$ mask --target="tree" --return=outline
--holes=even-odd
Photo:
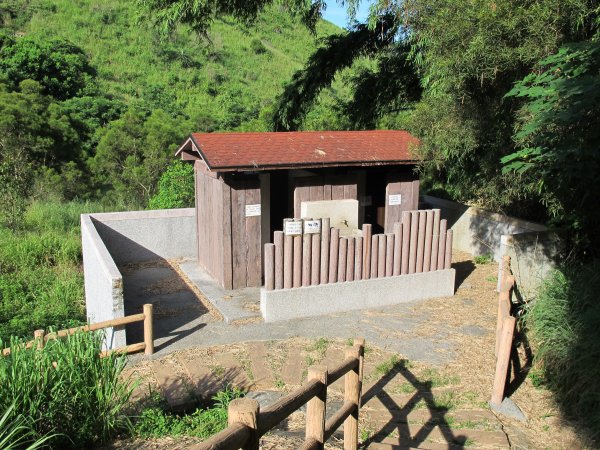
[[[194,176],[193,164],[178,161],[174,161],[161,176],[158,183],[158,192],[150,199],[149,206],[150,209],[164,209],[193,207],[195,199]]]
[[[126,204],[134,206],[146,206],[151,197],[155,194],[159,177],[171,161],[178,142],[180,142],[185,134],[182,130],[186,125],[174,119],[161,110],[155,110],[147,117],[138,111],[131,109],[120,118],[110,123],[103,131],[99,141],[96,154],[90,161],[90,166],[97,179],[107,187],[113,189],[118,199]]]
[[[43,87],[43,93],[57,99],[62,100],[76,96],[94,88],[93,81],[95,72],[89,63],[86,54],[79,48],[64,40],[53,39],[40,41],[29,37],[23,37],[8,43],[0,49],[0,70],[6,79],[10,90],[15,90],[22,80],[31,79],[39,82]]]

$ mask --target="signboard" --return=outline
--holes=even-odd
[[[317,234],[321,232],[321,220],[317,219],[318,220],[304,220],[304,233],[307,234]]]
[[[261,214],[261,205],[259,204],[251,204],[245,206],[245,216],[247,217],[260,216]]]
[[[284,234],[293,236],[298,235],[302,235],[303,229],[303,219],[284,219]]]
[[[402,201],[401,196],[401,194],[390,194],[388,200],[388,205],[392,206],[397,205],[401,205]]]

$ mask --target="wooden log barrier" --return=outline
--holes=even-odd
[[[323,218],[321,221],[321,247],[320,270],[320,283],[324,284],[328,283],[329,268],[330,246],[330,237],[331,233],[330,224],[330,218]]]
[[[419,213],[418,211],[411,211],[410,236],[410,245],[409,266],[408,273],[411,274],[416,272],[417,253],[418,237]]]
[[[257,400],[246,398],[240,398],[231,401],[228,408],[228,423],[230,426],[239,424],[250,429],[250,434],[245,444],[242,448],[244,450],[259,450],[259,437],[258,428],[259,404]]]
[[[363,265],[363,250],[364,246],[363,241],[363,236],[358,236],[355,240],[355,267],[354,272],[355,280],[359,280],[363,279],[363,273],[362,275]]]
[[[404,211],[402,215],[402,239],[401,262],[401,274],[407,274],[409,271],[410,249],[411,219],[411,215],[409,211]]]
[[[447,230],[446,234],[445,249],[444,269],[449,269],[451,268],[452,256],[452,248],[453,234],[453,230],[449,229],[451,230]]]
[[[311,366],[308,370],[308,381],[316,380],[322,383],[322,387],[314,398],[308,401],[306,412],[306,440],[312,439],[317,442],[315,448],[322,450],[324,448],[325,436],[326,403],[327,397],[327,380],[328,372],[326,366]]]
[[[264,247],[264,271],[265,289],[270,291],[275,289],[275,255],[276,249],[275,244],[267,243]]]
[[[284,284],[283,279],[283,271],[284,263],[283,265],[284,253],[284,233],[281,231],[275,231],[274,234],[275,256],[274,259],[274,289],[282,289]]]
[[[293,236],[290,235],[286,235],[284,241],[284,259],[283,280],[284,288],[288,289],[293,287]]]
[[[312,272],[311,268],[312,256],[312,236],[309,234],[304,234],[303,237],[302,263],[302,286],[309,286],[311,283],[311,276]]]
[[[339,246],[339,229],[335,228],[331,228],[330,245],[329,268],[328,280],[329,278],[329,283],[333,283],[337,282],[338,278],[337,272],[338,268]]]
[[[395,276],[400,275],[401,271],[402,249],[402,238],[403,228],[402,223],[394,223],[394,239],[393,262],[393,269],[392,274]]]
[[[440,222],[440,230],[438,246],[437,267],[438,271],[444,269],[445,259],[445,246],[447,231],[447,222],[444,218]]]
[[[370,278],[377,278],[378,260],[379,239],[379,235],[371,235],[371,245],[370,250],[371,254],[370,259],[371,260],[370,267]]]
[[[339,248],[337,276],[337,281],[342,282],[346,281],[346,265],[348,238],[339,238]]]
[[[294,288],[302,286],[302,236],[294,236],[293,239],[293,286]]]
[[[347,241],[347,245],[346,268],[346,281],[354,281],[355,277],[354,273],[355,271],[355,237],[349,237]]]
[[[377,278],[381,278],[386,276],[386,258],[387,240],[387,236],[384,234],[380,234],[378,242],[378,255],[377,274]]]
[[[429,272],[431,269],[431,260],[433,233],[433,228],[434,214],[433,210],[427,210],[426,213],[425,241],[424,246],[424,254],[423,265],[422,272]]]
[[[357,450],[358,446],[358,416],[361,392],[360,381],[360,363],[354,369],[346,373],[344,381],[345,385],[344,400],[344,404],[352,404],[354,407],[344,422],[344,450]],[[358,358],[360,362],[361,352],[361,348],[359,344],[347,349],[345,355],[346,359],[351,358]]]
[[[321,248],[321,236],[318,234],[312,234],[312,246],[311,253],[312,257],[311,266],[311,285],[318,285],[320,281],[320,270]]]
[[[362,279],[369,279],[371,276],[371,263],[372,229],[372,224],[363,224],[362,230],[363,246],[363,254],[362,275]]]
[[[500,405],[503,401],[511,352],[512,350],[512,344],[516,320],[514,317],[510,316],[504,319],[502,326],[501,338],[499,347],[492,393],[491,403],[495,405]]]
[[[424,256],[425,237],[426,225],[426,211],[418,211],[418,227],[417,250],[417,255],[415,271],[417,273],[423,272]]]
[[[386,235],[386,248],[385,271],[385,276],[388,277],[393,276],[394,248],[395,250],[395,234],[390,233]]]
[[[438,249],[439,245],[440,223],[440,209],[433,209],[433,230],[431,246],[431,254],[430,271],[434,271],[438,269]]]
[[[144,322],[143,320],[144,340],[144,350],[146,355],[152,355],[154,352],[153,324],[153,304],[144,304],[143,306]]]

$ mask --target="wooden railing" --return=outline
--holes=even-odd
[[[144,341],[119,348],[102,352],[101,356],[106,356],[112,352],[125,353],[132,353],[144,351],[146,355],[154,354],[153,320],[153,304],[144,304],[142,313],[128,316],[121,318],[76,327],[46,334],[44,330],[36,330],[34,333],[34,340],[25,343],[25,348],[30,348],[36,346],[41,350],[50,339],[55,339],[68,336],[78,332],[85,332],[94,331],[107,328],[121,326],[137,322],[143,322],[144,332]],[[6,348],[1,351],[4,356],[10,354],[12,348]]]
[[[502,262],[501,278],[499,283],[500,289],[498,300],[498,307],[496,333],[496,343],[495,347],[496,367],[492,392],[491,403],[497,405],[502,403],[504,396],[513,342],[513,338],[516,324],[516,319],[511,315],[512,305],[511,297],[515,284],[515,280],[510,268],[510,256],[504,256]]]
[[[229,427],[192,449],[197,450],[222,449],[237,449],[258,450],[261,436],[268,432],[305,404],[307,404],[306,416],[305,440],[300,449],[324,449],[324,444],[343,423],[344,427],[344,450],[354,450],[358,448],[358,419],[362,386],[364,347],[364,338],[354,339],[354,346],[346,350],[345,359],[341,364],[329,371],[326,366],[311,366],[308,371],[308,379],[306,384],[261,411],[256,400],[243,398],[234,400],[230,403],[228,411]],[[335,414],[326,420],[327,387],[343,376],[345,377],[344,403]]]
[[[402,221],[394,224],[393,233],[372,235],[372,224],[363,224],[361,236],[340,237],[340,229],[330,227],[330,218],[321,219],[321,234],[284,235],[283,231],[275,231],[274,236],[274,243],[265,244],[264,252],[265,270],[265,289],[270,290],[351,281],[449,269],[451,264],[453,230],[447,230],[447,221],[440,218],[440,210],[405,211],[402,216]]]

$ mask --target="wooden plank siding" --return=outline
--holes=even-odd
[[[301,218],[301,203],[305,201],[335,200],[350,199],[358,200],[358,186],[359,178],[357,174],[349,174],[347,175],[298,177],[293,179],[293,184],[294,194],[293,198],[294,206],[294,217]]]
[[[404,211],[412,211],[418,209],[419,188],[419,180],[414,178],[413,173],[399,173],[388,175],[388,181],[386,187],[384,229],[384,233],[394,233],[393,224],[402,221],[402,215]],[[401,205],[389,205],[389,199],[390,195],[397,195],[401,195]]]

